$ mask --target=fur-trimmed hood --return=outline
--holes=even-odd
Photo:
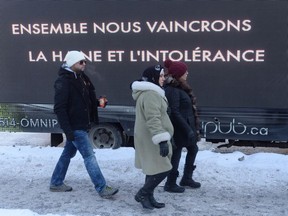
[[[138,100],[137,99],[142,92],[147,91],[153,91],[157,92],[160,96],[166,99],[165,95],[165,91],[159,86],[153,83],[145,81],[134,81],[131,86],[132,90],[132,96],[134,100]]]

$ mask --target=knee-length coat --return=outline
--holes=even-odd
[[[147,81],[135,81],[132,85],[132,96],[136,103],[136,109],[135,111],[136,115],[134,131],[135,159],[135,167],[141,169],[145,175],[153,175],[171,170],[172,166],[170,162],[172,154],[172,148],[170,140],[172,138],[174,130],[173,126],[167,113],[168,103],[163,89],[159,86]],[[159,143],[162,141],[168,141],[169,147],[169,153],[167,157],[160,156],[160,150]]]

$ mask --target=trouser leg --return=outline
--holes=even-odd
[[[173,154],[171,160],[172,168],[170,174],[175,173],[179,172],[178,171],[178,169],[181,157],[182,151],[182,147],[175,147],[177,148],[173,149]]]
[[[164,180],[167,175],[168,175],[169,171],[167,172],[165,172],[154,175],[147,175],[145,179],[145,183],[143,187],[139,190],[135,196],[135,200],[138,202],[141,202],[143,208],[152,209],[155,207],[157,208],[161,208],[165,206],[165,204],[156,202],[153,195],[154,193],[154,189],[158,186],[160,182]]]
[[[63,151],[56,165],[51,178],[50,184],[56,186],[58,186],[62,185],[66,175],[71,159],[72,158],[76,155],[77,150],[76,148],[71,141],[66,141]]]
[[[79,151],[83,158],[86,169],[94,185],[97,192],[101,192],[104,188],[106,184],[105,178],[104,177],[99,166],[94,153],[92,145],[91,145],[88,137],[88,133],[86,131],[78,130],[76,131],[75,132],[75,141],[73,141],[74,144]]]
[[[145,183],[143,187],[144,190],[150,192],[154,192],[154,190],[166,177],[170,171],[166,171],[168,172],[165,172],[153,175],[146,175]]]
[[[179,193],[183,193],[185,190],[185,188],[178,186],[176,182],[179,175],[178,169],[180,160],[181,158],[182,151],[182,147],[178,147],[174,149],[173,150],[173,154],[171,159],[172,169],[167,178],[167,180],[164,187],[164,190],[168,192]]]
[[[157,208],[161,208],[165,207],[165,203],[163,203],[157,202],[154,196],[154,189],[166,178],[170,171],[162,173],[161,173],[157,175],[151,176],[147,175],[146,178],[145,185],[149,185],[149,184],[153,187],[152,185],[154,184],[155,187],[154,188],[152,192],[150,192],[148,197],[150,202],[151,203],[153,207]],[[149,183],[150,182],[152,183]]]
[[[194,145],[187,147],[187,154],[186,156],[184,169],[183,176],[180,182],[180,185],[183,186],[188,186],[193,188],[197,188],[201,187],[201,184],[198,182],[194,181],[192,177],[193,175],[194,169],[195,171],[196,166],[194,165],[196,156],[198,152],[198,147],[196,143],[195,145]]]
[[[192,145],[188,147],[187,148],[187,156],[186,154],[185,164],[194,165],[197,153],[198,153],[198,148],[197,144],[193,145]]]

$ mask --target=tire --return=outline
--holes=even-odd
[[[89,132],[89,138],[93,147],[96,148],[100,149],[107,148],[117,149],[117,148],[121,147],[122,143],[123,143],[123,139],[119,129],[115,126],[111,124],[101,124],[94,126]]]

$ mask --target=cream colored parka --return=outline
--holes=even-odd
[[[134,131],[135,159],[135,167],[141,169],[145,175],[153,175],[171,170],[172,166],[170,162],[172,154],[172,147],[170,141],[173,135],[174,129],[167,112],[168,104],[164,90],[159,86],[153,83],[145,81],[136,81],[132,83],[132,96],[136,103],[136,117]],[[169,147],[169,153],[167,157],[160,156],[160,150],[159,143],[162,141],[168,141]]]

